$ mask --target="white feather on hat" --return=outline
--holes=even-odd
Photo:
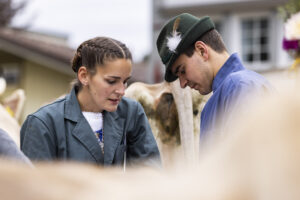
[[[168,47],[170,51],[176,53],[176,49],[182,38],[181,39],[181,35],[180,33],[176,31],[179,25],[180,19],[181,18],[177,18],[174,23],[173,28],[173,32],[172,30],[171,36],[167,37],[167,47]]]

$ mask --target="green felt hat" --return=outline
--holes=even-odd
[[[184,51],[198,39],[202,35],[210,30],[215,28],[214,24],[211,19],[207,16],[200,18],[187,13],[183,13],[173,18],[165,24],[161,31],[159,35],[156,43],[159,54],[164,65],[166,66],[165,79],[167,82],[171,82],[177,79],[177,76],[173,75],[171,71],[172,65],[179,55]]]

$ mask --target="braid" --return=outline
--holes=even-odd
[[[77,72],[80,67],[81,65],[82,67],[82,60],[81,56],[82,44],[77,48],[77,50],[74,57],[72,61],[72,68],[74,72]]]
[[[78,70],[81,66],[85,66],[93,75],[96,71],[96,66],[100,65],[104,65],[106,61],[112,61],[116,59],[128,59],[133,60],[130,52],[126,45],[114,39],[106,37],[97,37],[92,39],[91,39],[84,42],[78,47],[76,52],[72,61],[72,68],[74,72],[78,72]]]
[[[122,48],[117,42],[117,41],[112,40],[114,39],[110,39],[111,42],[115,44],[116,47],[117,45],[117,49],[118,47],[121,52],[122,52],[124,58],[125,57],[126,57],[124,52]]]

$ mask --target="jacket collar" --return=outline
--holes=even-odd
[[[239,71],[241,70],[245,70],[245,69],[242,64],[242,63],[237,54],[238,53],[235,53],[231,55],[220,69],[217,73],[214,79],[212,87],[214,93],[217,90],[220,85],[222,85],[223,82],[226,78],[229,75],[233,72]]]
[[[109,112],[105,111],[103,113],[103,121],[104,143],[104,157],[103,157],[101,149],[90,126],[87,121],[84,117],[80,108],[79,102],[78,102],[76,94],[76,90],[74,86],[69,95],[66,96],[65,113],[65,119],[67,119],[77,123],[75,127],[72,132],[73,136],[77,138],[93,156],[97,162],[107,164],[111,164],[114,158],[115,152],[121,141],[123,137],[123,130],[125,119],[120,117],[117,111],[113,112]]]
[[[70,93],[66,97],[65,109],[64,114],[65,112],[64,117],[67,119],[76,122],[80,119],[82,114],[78,100],[77,101],[76,91],[75,87],[73,87]]]

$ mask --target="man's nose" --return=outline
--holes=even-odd
[[[187,81],[183,76],[179,76],[180,84],[181,88],[185,88],[187,85]]]

